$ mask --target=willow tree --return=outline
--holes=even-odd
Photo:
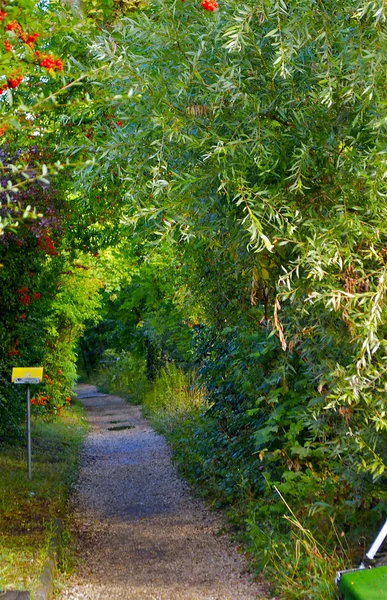
[[[169,230],[181,240],[195,239],[221,253],[233,247],[238,270],[249,271],[253,288],[263,287],[261,323],[267,323],[267,336],[276,335],[285,362],[295,355],[304,363],[311,390],[310,401],[303,401],[300,416],[312,439],[326,442],[335,456],[344,456],[344,464],[380,476],[384,472],[386,361],[385,325],[386,263],[386,132],[385,123],[386,87],[386,7],[384,1],[295,1],[223,2],[217,10],[192,2],[161,0],[105,29],[91,46],[92,58],[107,66],[103,79],[89,86],[90,102],[101,118],[93,124],[84,143],[81,139],[73,152],[87,153],[89,160],[81,180],[85,190],[117,180],[128,202],[130,220],[146,219],[160,235]],[[86,119],[91,109],[85,107],[78,120]],[[219,244],[218,231],[230,231]],[[270,388],[262,396],[270,400]]]

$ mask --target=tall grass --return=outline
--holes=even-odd
[[[140,404],[144,401],[146,393],[148,389],[148,384],[145,373],[145,360],[139,358],[128,352],[122,352],[118,357],[114,355],[105,355],[105,362],[101,363],[94,377],[94,382],[101,391],[107,392],[118,395],[130,400],[131,402]]]
[[[263,521],[257,519],[253,503],[249,508],[249,512],[246,521],[248,547],[254,563],[259,571],[264,571],[267,577],[273,581],[276,589],[285,600],[332,600],[338,598],[338,591],[334,581],[336,572],[347,568],[351,563],[345,537],[340,536],[332,519],[330,531],[336,540],[336,545],[330,541],[324,544],[317,540],[310,528],[298,518],[279,491],[275,488],[282,501],[286,514],[279,514],[275,521],[267,519]]]
[[[159,431],[168,437],[168,434],[175,432],[178,424],[186,419],[194,416],[208,407],[205,397],[204,389],[197,386],[195,374],[185,372],[173,363],[167,363],[165,367],[161,370],[153,385],[148,388],[143,401],[145,415],[149,417],[154,427]]]

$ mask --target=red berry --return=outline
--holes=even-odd
[[[19,76],[15,77],[12,76],[7,80],[8,88],[17,88],[20,84],[23,79],[23,76]]]
[[[213,0],[202,0],[201,5],[202,8],[207,11],[215,11],[218,6],[218,2],[217,2]]]
[[[20,25],[16,20],[13,20],[3,28],[7,31],[16,31],[14,32],[18,35],[21,35],[22,33],[22,29]]]

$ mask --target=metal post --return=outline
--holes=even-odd
[[[30,391],[30,384],[27,384],[27,410],[26,415],[27,415],[26,419],[27,441],[27,461],[28,479],[32,479],[32,460],[31,437],[31,414]]]
[[[367,551],[366,556],[369,560],[373,560],[376,554],[387,536],[387,519],[384,525],[376,538],[368,552]]]

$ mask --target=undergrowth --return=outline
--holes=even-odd
[[[39,574],[46,556],[51,534],[51,528],[54,518],[66,518],[66,503],[69,491],[77,476],[79,448],[86,431],[82,408],[78,401],[73,401],[72,406],[62,409],[60,417],[40,418],[32,418],[32,481],[28,480],[26,470],[26,451],[24,445],[4,445],[0,447],[0,589],[26,589],[33,590],[37,583]]]
[[[145,361],[138,358],[129,353],[121,352],[118,357],[113,353],[108,352],[104,355],[104,359],[100,364],[93,378],[94,382],[101,391],[116,394],[129,400],[133,403],[143,403],[148,386],[148,384],[145,373]]]
[[[186,374],[172,362],[162,369],[153,383],[141,387],[141,396],[136,399],[143,403],[144,411],[156,429],[166,437],[172,448],[174,459],[181,473],[213,507],[224,509],[246,549],[253,572],[257,575],[261,573],[273,583],[273,591],[285,599],[326,600],[338,597],[334,581],[336,571],[348,568],[359,560],[378,526],[380,503],[374,508],[371,497],[368,506],[357,507],[345,497],[345,487],[340,491],[339,480],[333,471],[316,472],[311,468],[298,472],[290,469],[275,480],[273,474],[264,467],[260,455],[256,453],[248,413],[235,411],[227,423],[216,414],[206,398],[205,390],[197,385],[195,374]],[[131,381],[136,375],[132,369],[126,380]]]
[[[155,429],[167,436],[172,435],[181,424],[204,411],[208,407],[205,397],[205,392],[195,384],[195,378],[194,374],[187,374],[184,372],[173,363],[167,363],[165,367],[161,370],[153,385],[149,385],[143,400],[144,412],[150,418]]]
[[[272,582],[274,591],[286,599],[325,600],[336,598],[334,579],[336,571],[348,567],[351,560],[346,550],[346,537],[337,531],[333,520],[329,531],[319,532],[315,521],[309,518],[306,509],[298,506],[296,511],[303,516],[297,518],[286,503],[268,483],[264,497],[258,496],[254,491],[248,472],[248,462],[252,470],[258,468],[252,456],[247,461],[247,455],[238,461],[235,444],[219,432],[215,441],[212,434],[217,426],[215,420],[196,409],[179,420],[175,418],[171,429],[171,419],[149,410],[151,420],[167,438],[173,450],[174,459],[184,477],[198,489],[200,495],[215,508],[224,509],[231,523],[235,526],[238,538],[244,543],[253,572],[257,575],[264,573],[266,579]]]

